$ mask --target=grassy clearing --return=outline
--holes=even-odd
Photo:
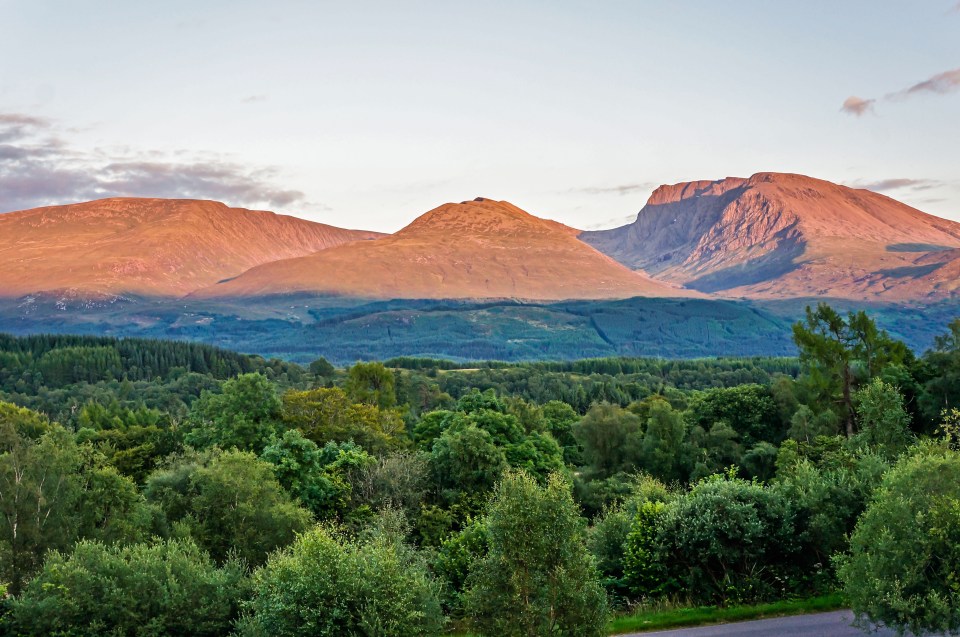
[[[822,612],[843,608],[846,604],[842,595],[838,593],[801,600],[783,601],[754,605],[723,607],[704,607],[643,610],[639,612],[614,618],[608,626],[608,633],[612,635],[712,624],[725,623],[772,617]]]

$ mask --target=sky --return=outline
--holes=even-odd
[[[795,172],[881,192],[930,213],[960,221],[960,4],[957,0],[655,1],[491,0],[487,1],[269,1],[0,0],[0,211],[118,196],[210,198],[236,206],[269,209],[343,227],[395,231],[438,204],[482,196],[511,202],[534,214],[586,229],[613,227],[632,220],[658,184],[776,171]]]

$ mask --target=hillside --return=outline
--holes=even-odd
[[[673,285],[660,283],[621,265],[575,238],[579,231],[555,222],[537,218],[510,204],[481,198],[458,204],[445,204],[426,213],[395,234],[373,241],[344,245],[312,255],[258,266],[233,279],[196,292],[195,297],[242,297],[305,292],[369,298],[418,298],[422,299],[505,298],[536,300],[624,298],[639,296],[672,297],[698,295]]]
[[[303,255],[348,242],[381,236],[372,232],[348,230],[273,213],[234,208],[212,201],[169,199],[114,198],[76,204],[41,208],[0,215],[0,296],[15,297],[40,292],[87,296],[127,293],[160,296],[180,296],[269,261]]]
[[[760,173],[751,177],[685,183],[657,188],[634,222],[616,229],[581,233],[581,239],[629,267],[641,269],[659,280],[729,297],[776,298],[815,296],[884,301],[920,300],[929,301],[956,296],[960,224],[934,217],[882,195],[794,174]]]

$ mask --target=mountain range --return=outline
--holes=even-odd
[[[119,198],[0,214],[0,297],[15,298],[38,294],[113,295],[202,299],[245,298],[297,293],[364,299],[512,299],[536,301],[652,297],[783,299],[819,296],[875,302],[932,301],[955,298],[960,292],[960,224],[923,213],[883,195],[799,175],[761,172],[750,177],[691,182],[657,187],[632,224],[608,230],[584,232],[530,214],[509,203],[481,198],[438,206],[393,235],[340,228],[268,212],[239,209],[211,201]]]

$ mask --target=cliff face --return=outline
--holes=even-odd
[[[216,201],[116,198],[69,205],[40,208],[0,215],[0,296],[18,296],[36,292],[69,291],[75,294],[105,294],[128,293],[158,296],[180,296],[269,261],[308,254],[343,243],[377,237],[379,233],[347,230],[269,212],[230,208]]]
[[[623,266],[575,238],[579,231],[558,223],[538,218],[508,203],[482,199],[437,207],[421,216],[394,235],[371,241],[341,246],[306,257],[284,260],[256,267],[234,279],[199,291],[195,296],[249,296],[293,292],[315,292],[349,296],[380,298],[511,298],[538,300],[621,298],[636,296],[686,296],[696,294],[654,281]]]
[[[711,182],[693,182],[657,188],[633,224],[610,230],[582,233],[579,238],[630,267],[642,269],[655,278],[707,292],[761,298],[780,298],[818,295],[862,299],[927,299],[953,295],[946,285],[936,285],[929,276],[944,257],[934,256],[947,249],[960,247],[960,224],[928,215],[885,196],[799,175],[760,172],[748,179],[732,178]],[[929,270],[921,276],[921,265]]]

